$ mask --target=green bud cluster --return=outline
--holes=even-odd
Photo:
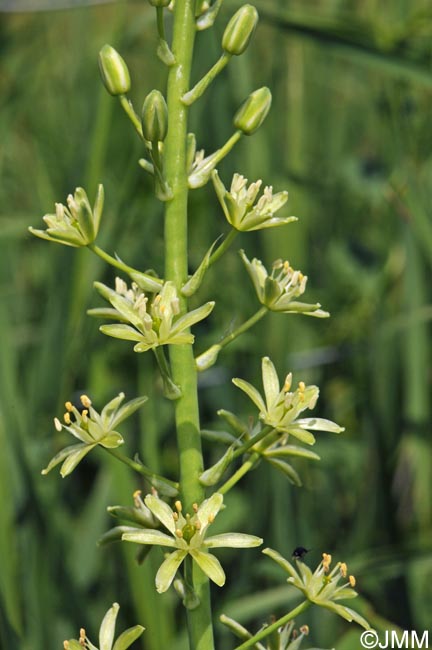
[[[237,56],[242,54],[246,49],[255,30],[258,20],[258,12],[254,6],[246,4],[237,11],[230,20],[223,34],[222,43],[223,50],[228,54]]]
[[[107,44],[102,47],[99,53],[99,66],[102,80],[107,90],[111,95],[116,96],[125,94],[130,91],[131,83],[129,71],[126,63],[119,53],[111,46]]]
[[[152,90],[145,99],[142,110],[142,126],[144,138],[150,142],[160,142],[164,140],[167,134],[168,126],[168,111],[165,99],[160,91],[156,90]]]
[[[272,98],[271,92],[268,87],[263,87],[251,93],[235,114],[233,121],[235,128],[241,131],[246,135],[251,135],[261,126],[269,111],[271,106]]]

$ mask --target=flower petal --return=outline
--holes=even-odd
[[[310,430],[315,430],[326,431],[336,433],[342,433],[345,429],[341,427],[332,421],[326,419],[320,418],[302,418],[304,419],[299,419],[294,422],[295,426],[298,427]]]
[[[280,391],[280,385],[277,373],[274,365],[268,356],[262,359],[262,376],[263,384],[267,405],[267,409],[269,413],[278,399]]]
[[[79,443],[77,444],[71,445],[63,449],[56,454],[50,461],[46,468],[42,470],[41,474],[45,475],[49,473],[53,468],[62,462],[71,454],[87,447],[87,444]]]
[[[300,576],[292,564],[282,556],[276,551],[270,548],[266,548],[261,552],[268,556],[281,566],[284,570],[288,572],[293,579],[293,582],[296,586],[303,585],[302,581]]]
[[[248,395],[248,396],[262,413],[266,413],[266,406],[260,394],[257,389],[248,382],[242,379],[238,378],[233,378],[232,382],[235,386],[239,388]]]
[[[222,506],[223,502],[223,495],[216,492],[209,498],[203,501],[199,507],[197,513],[197,517],[201,524],[201,532],[205,529],[212,520],[216,517]]]
[[[113,647],[113,650],[126,650],[131,646],[134,641],[140,637],[145,628],[140,625],[136,625],[130,628],[129,628],[122,633],[117,639]]]
[[[190,327],[208,316],[213,309],[215,305],[215,301],[209,301],[198,308],[187,313],[183,316],[178,319],[174,324],[171,329],[171,336],[181,332],[185,329]]]
[[[147,506],[151,511],[168,530],[174,535],[176,527],[175,522],[173,516],[173,512],[169,506],[163,501],[157,497],[150,494],[145,497],[144,501]]]
[[[320,460],[320,456],[314,452],[308,449],[295,445],[284,445],[284,446],[272,448],[264,451],[264,456],[270,458],[283,458],[289,456],[302,457],[307,458],[311,460]]]
[[[110,423],[110,428],[115,428],[117,425],[130,416],[144,404],[148,400],[148,396],[142,396],[131,400],[118,409],[118,411],[114,414]],[[101,414],[104,415],[104,409]]]
[[[157,593],[164,593],[170,586],[180,565],[188,553],[186,550],[176,550],[168,556],[159,568],[158,572],[157,572],[155,581]]]
[[[143,337],[138,331],[129,325],[123,324],[107,324],[99,327],[99,330],[106,335],[111,337],[120,339],[125,340],[138,341],[138,342],[142,341]]]
[[[262,544],[263,540],[259,537],[247,534],[237,533],[226,533],[209,537],[204,542],[204,546],[208,548],[228,547],[233,548],[250,548],[258,546]]]
[[[83,445],[81,449],[78,449],[74,452],[70,453],[64,462],[61,468],[60,473],[63,478],[70,474],[87,454],[95,447],[97,443],[89,445]]]
[[[219,586],[224,586],[226,578],[222,567],[218,559],[214,556],[208,553],[204,553],[201,551],[195,549],[190,551],[190,553],[201,569],[209,578]]]
[[[154,529],[137,529],[132,532],[127,532],[122,535],[122,540],[125,541],[143,544],[150,544],[176,548],[176,541],[173,537]]]
[[[103,619],[100,627],[99,636],[99,642],[100,650],[111,650],[114,638],[116,620],[119,609],[118,603],[114,603],[110,609],[106,613]]]

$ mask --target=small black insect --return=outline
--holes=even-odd
[[[307,549],[303,547],[300,546],[295,548],[292,554],[292,558],[297,560],[302,561],[305,555],[308,553],[310,549]]]

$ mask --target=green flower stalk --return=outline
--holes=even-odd
[[[125,396],[123,392],[105,405],[100,414],[93,407],[91,401],[87,395],[82,395],[80,399],[82,408],[79,409],[69,401],[65,403],[66,411],[63,418],[65,423],[63,425],[58,418],[54,419],[55,428],[59,433],[63,429],[82,442],[65,448],[55,455],[46,468],[41,473],[45,475],[62,462],[60,473],[63,478],[71,473],[86,455],[98,445],[110,450],[118,447],[124,443],[123,437],[115,429],[123,421],[131,415],[147,401],[147,396],[139,397],[121,406]]]
[[[255,258],[251,262],[242,249],[240,254],[254,285],[260,303],[266,306],[269,310],[284,313],[301,313],[305,315],[323,318],[329,317],[329,313],[322,310],[320,303],[310,304],[296,301],[305,291],[308,278],[299,271],[295,271],[287,261],[278,260],[273,263],[270,276],[261,261]]]
[[[256,201],[262,185],[262,179],[248,185],[248,179],[237,173],[234,174],[229,192],[225,187],[218,174],[216,169],[212,173],[212,179],[216,193],[228,223],[234,228],[239,231],[245,232],[284,225],[297,220],[295,216],[281,217],[274,215],[284,206],[288,199],[288,192],[284,191],[273,194],[272,186],[266,186],[257,202]]]
[[[104,188],[99,184],[94,205],[92,209],[86,193],[81,187],[76,189],[73,196],[69,194],[66,201],[67,206],[60,203],[55,204],[56,214],[46,214],[43,218],[47,226],[47,230],[40,230],[29,226],[29,231],[39,238],[73,247],[87,246],[93,242],[97,236],[101,219],[104,201]]]
[[[245,380],[237,378],[232,380],[235,385],[248,395],[259,411],[259,418],[264,424],[268,425],[280,433],[289,434],[306,444],[313,445],[316,437],[310,432],[317,430],[338,433],[344,432],[344,428],[329,420],[321,418],[298,418],[303,411],[315,408],[319,395],[319,387],[312,385],[306,386],[304,382],[299,382],[296,391],[291,391],[292,379],[292,373],[288,374],[281,389],[279,381],[274,365],[268,357],[263,357],[262,362],[262,378],[264,390],[264,397],[262,397],[258,390]]]
[[[358,594],[354,589],[357,579],[352,575],[348,575],[347,565],[343,562],[338,562],[330,572],[332,556],[323,552],[322,560],[314,572],[301,560],[296,560],[297,568],[273,549],[267,548],[262,551],[280,565],[289,575],[287,581],[303,593],[307,600],[314,604],[325,608],[337,614],[349,622],[354,621],[366,629],[370,629],[368,622],[356,612],[350,608],[339,603],[340,600],[354,599]]]
[[[262,539],[256,536],[238,533],[228,533],[207,537],[207,530],[220,510],[223,504],[223,496],[215,492],[210,498],[203,501],[201,505],[193,504],[194,515],[182,514],[182,505],[180,501],[176,502],[174,512],[164,501],[153,495],[147,495],[144,500],[145,504],[152,513],[164,526],[169,531],[170,535],[151,529],[146,530],[138,529],[134,532],[124,533],[122,540],[141,544],[158,545],[175,549],[164,561],[156,574],[156,588],[159,593],[167,591],[174,579],[177,571],[184,560],[189,554],[205,574],[219,586],[223,586],[225,582],[225,573],[216,557],[208,553],[208,549],[225,547],[236,548],[249,548],[258,546],[262,544]]]
[[[238,110],[234,117],[233,121],[234,127],[246,135],[252,135],[263,123],[271,107],[272,95],[268,87],[263,87],[250,94]]]
[[[110,609],[106,613],[102,621],[99,632],[99,647],[96,647],[89,639],[84,628],[81,628],[79,639],[72,639],[64,641],[63,646],[65,650],[83,650],[84,647],[87,650],[127,650],[141,635],[145,629],[142,625],[137,625],[126,630],[114,641],[117,615],[120,608],[118,603],[114,603]]]
[[[123,321],[115,324],[101,325],[100,332],[112,337],[136,342],[134,352],[143,352],[164,345],[177,345],[187,343],[193,343],[195,337],[190,333],[189,328],[210,314],[214,306],[215,302],[208,302],[196,309],[181,315],[179,305],[179,298],[173,282],[169,281],[165,282],[160,292],[154,295],[150,301],[147,295],[140,289],[136,283],[132,283],[131,288],[121,278],[116,278],[115,291],[100,282],[95,282],[95,286],[98,291],[114,308],[111,312],[103,311],[102,315],[108,316],[113,319]]]
[[[99,52],[99,67],[103,83],[108,92],[114,96],[119,96],[124,95],[129,92],[131,85],[131,81],[129,71],[126,63],[119,53],[111,45],[105,44]]]

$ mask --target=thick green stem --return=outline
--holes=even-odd
[[[274,622],[246,641],[239,646],[236,646],[235,650],[245,650],[252,647],[255,644],[265,638],[280,627],[294,619],[305,611],[311,604],[309,601],[305,601],[288,613]]]
[[[177,0],[175,5],[172,49],[176,61],[169,71],[167,99],[169,127],[164,152],[166,177],[174,196],[166,205],[165,220],[165,250],[166,278],[176,285],[180,299],[180,308],[183,313],[187,310],[187,300],[181,296],[180,289],[187,279],[188,267],[187,211],[188,203],[188,184],[186,164],[186,152],[188,109],[181,101],[181,97],[188,90],[195,33],[194,0]],[[185,511],[190,510],[193,503],[202,501],[205,495],[198,478],[203,470],[197,390],[197,374],[191,345],[173,345],[170,350],[171,367],[174,382],[180,387],[182,395],[175,403],[175,414],[180,470],[181,493]],[[213,650],[214,646],[209,584],[206,576],[194,565],[193,572],[193,587],[200,600],[199,607],[187,610],[190,650]]]

